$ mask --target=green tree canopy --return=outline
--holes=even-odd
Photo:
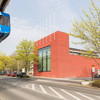
[[[0,70],[3,70],[3,64],[1,60],[0,63]]]
[[[85,49],[89,52],[87,52],[91,57],[93,52],[94,53],[95,51],[99,58],[100,56],[100,5],[98,8],[96,5],[93,1],[94,0],[91,0],[90,4],[91,4],[89,7],[89,14],[83,10],[83,12],[85,16],[85,18],[81,17],[81,21],[76,20],[75,22],[74,20],[72,31],[70,34],[72,36],[76,38],[78,38],[82,40],[82,41],[78,43],[85,45],[86,48]],[[100,1],[97,2],[100,3]]]
[[[38,60],[38,55],[37,57],[35,50],[36,52],[36,47],[34,42],[26,40],[25,38],[23,41],[19,41],[21,42],[17,45],[16,50],[16,56],[17,60],[23,60],[25,63],[25,70],[28,74],[28,69],[31,61],[36,62],[34,61]]]
[[[5,70],[9,68],[9,70],[13,67],[14,63],[14,59],[9,56],[5,56],[7,55],[3,53],[0,53],[0,69],[5,71]]]

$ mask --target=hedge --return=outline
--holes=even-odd
[[[100,79],[96,80],[94,80],[91,85],[94,87],[96,87],[100,88]]]

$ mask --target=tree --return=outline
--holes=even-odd
[[[4,71],[8,69],[9,69],[9,70],[13,67],[14,63],[13,59],[9,56],[6,56],[6,54],[2,54],[4,53],[0,54],[0,69],[2,69]]]
[[[3,70],[3,64],[0,60],[0,70]]]
[[[25,38],[23,41],[19,41],[21,42],[17,45],[16,50],[16,56],[17,60],[21,60],[25,62],[25,70],[28,75],[28,70],[30,66],[30,62],[33,61],[34,63],[37,59],[38,61],[38,55],[37,57],[36,52],[33,51],[36,51],[36,46],[34,42],[26,40]],[[33,52],[34,52],[34,53],[33,54]]]
[[[13,68],[14,70],[15,68],[18,73],[25,65],[25,62],[23,60],[19,60],[19,58],[16,53],[15,51],[11,56],[11,58],[12,58],[14,63]]]
[[[13,57],[9,56],[8,59],[9,64],[8,64],[7,68],[10,69],[11,73],[12,72],[17,70],[17,65],[15,59]]]
[[[3,72],[9,63],[9,58],[4,54],[3,53],[1,57],[0,55],[0,61],[2,64],[2,71],[3,69]]]
[[[78,43],[85,45],[87,47],[85,48],[88,52],[86,53],[90,56],[93,56],[94,51],[99,58],[100,56],[100,7],[97,7],[95,3],[94,4],[93,0],[91,0],[90,4],[91,4],[89,7],[89,14],[87,13],[83,10],[83,12],[85,16],[86,19],[83,19],[81,16],[81,21],[74,21],[72,31],[70,34],[72,36],[76,38],[82,39],[80,40],[82,41]],[[100,3],[99,0],[98,2]]]

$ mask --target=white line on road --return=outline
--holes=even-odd
[[[48,94],[45,89],[44,89],[42,85],[39,85],[43,92],[43,93]]]
[[[31,84],[29,84],[24,87],[21,88],[26,88],[30,90],[32,90],[29,86]],[[60,97],[53,95],[49,94],[45,94],[51,96],[56,98],[56,99],[57,100],[57,97],[58,98]],[[33,90],[34,91],[38,92],[43,94],[44,93],[37,90]],[[66,99],[64,98],[64,100],[68,100]],[[62,99],[63,99],[63,98],[62,97]]]
[[[17,85],[17,83],[10,83],[13,85]]]
[[[7,82],[5,83],[10,84],[12,82]]]
[[[32,90],[29,86],[31,84],[28,84],[24,87]]]
[[[32,86],[32,90],[35,90],[35,87],[33,83]]]
[[[100,96],[97,96],[95,97],[100,98]]]
[[[57,95],[61,98],[65,100],[68,100],[66,99],[60,94],[51,87],[48,88],[50,89]]]
[[[77,100],[81,100],[82,99],[78,98],[70,93],[62,89],[60,89],[60,90],[69,95],[75,99]]]
[[[89,97],[81,93],[77,92],[74,92],[90,100],[96,100],[94,99]]]

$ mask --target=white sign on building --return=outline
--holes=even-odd
[[[98,75],[100,75],[100,69],[98,69]]]
[[[92,72],[95,72],[95,67],[92,67]]]
[[[22,68],[22,72],[25,72],[25,68]]]

